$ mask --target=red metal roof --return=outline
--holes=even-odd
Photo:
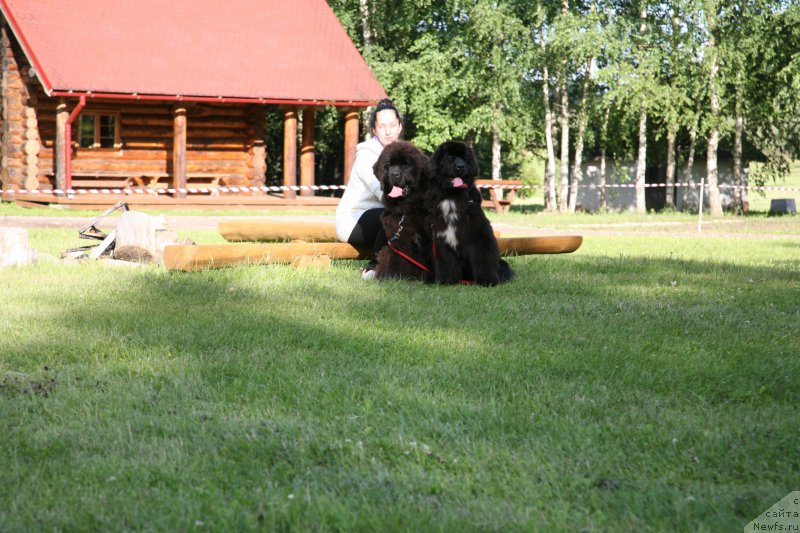
[[[384,91],[351,41],[325,0],[68,0],[0,0],[0,8],[49,95],[63,91],[193,97],[223,97],[309,103],[369,103],[385,97]]]

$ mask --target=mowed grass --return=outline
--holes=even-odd
[[[493,289],[361,282],[357,262],[339,262],[328,272],[262,265],[193,273],[169,273],[158,268],[116,269],[91,263],[68,266],[52,264],[3,271],[0,280],[0,530],[118,530],[591,531],[737,531],[796,487],[800,472],[800,339],[800,243],[795,239],[651,237],[591,235],[574,255],[512,257],[516,280]],[[32,244],[46,250],[75,232],[31,229]]]

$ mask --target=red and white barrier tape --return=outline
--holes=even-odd
[[[174,188],[154,189],[143,187],[118,189],[104,188],[85,188],[73,190],[47,189],[19,189],[15,190],[7,189],[0,189],[0,194],[34,194],[64,196],[71,196],[92,194],[121,195],[148,194],[152,195],[163,194],[206,194],[214,192],[233,193],[261,192],[314,191],[345,190],[345,185],[303,185],[299,186],[261,186],[257,187],[235,186],[225,186],[213,188],[198,187],[194,188]],[[738,186],[727,184],[721,184],[717,187],[724,189],[744,189],[754,191],[800,192],[800,187],[768,186]],[[513,190],[528,189],[545,189],[544,185],[510,185],[501,183],[496,185],[492,184],[480,184],[478,188],[489,189]],[[636,184],[625,183],[623,184],[607,184],[602,187],[596,184],[579,184],[578,188],[591,189],[636,188]],[[672,184],[677,188],[699,188],[701,184],[684,182]],[[644,188],[665,188],[668,184],[662,183],[645,183]]]

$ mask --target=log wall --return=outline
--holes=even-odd
[[[1,73],[0,86],[2,90],[2,142],[0,148],[0,183],[3,189],[18,189],[37,185],[38,164],[41,150],[35,110],[32,106],[36,99],[29,94],[28,73],[28,66],[16,59],[23,56],[10,39],[6,27],[0,33],[0,63]]]
[[[229,185],[263,185],[263,175],[266,163],[253,160],[264,155],[258,147],[263,145],[263,138],[255,139],[259,119],[254,117],[266,114],[261,106],[193,104],[186,103],[187,134],[186,149],[186,170],[188,175],[200,173],[226,177]],[[112,149],[100,149],[74,148],[72,164],[73,174],[101,171],[128,173],[132,175],[165,174],[173,175],[174,103],[141,102],[89,100],[83,113],[102,112],[119,113],[121,147]],[[58,99],[46,97],[43,92],[38,99],[38,124],[42,142],[38,172],[53,184],[56,135],[56,119]],[[75,102],[68,102],[69,109],[74,108]],[[78,129],[76,120],[73,131]]]

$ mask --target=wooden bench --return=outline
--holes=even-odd
[[[476,179],[475,183],[479,190],[487,190],[493,207],[497,213],[507,213],[511,205],[516,198],[516,188],[507,189],[503,187],[509,186],[518,187],[522,185],[522,180],[506,180]],[[502,199],[498,193],[501,190],[508,192]]]
[[[189,172],[187,175],[187,181],[186,190],[208,189],[211,196],[219,196],[219,188],[228,186],[230,181],[228,176],[217,173],[197,172]],[[151,189],[167,189],[173,186],[171,180],[162,182],[161,178],[171,178],[170,174],[148,174],[149,181],[147,187]]]
[[[172,188],[172,175],[165,172],[101,171],[73,171],[72,189],[144,189],[156,196],[160,190]],[[212,196],[218,196],[220,187],[228,186],[230,177],[216,173],[194,172],[187,174],[187,190],[208,189]]]
[[[78,171],[73,171],[71,185],[73,189],[79,188],[102,189],[123,189],[128,188],[133,180],[133,177],[128,172],[103,171],[92,171],[88,172]]]

